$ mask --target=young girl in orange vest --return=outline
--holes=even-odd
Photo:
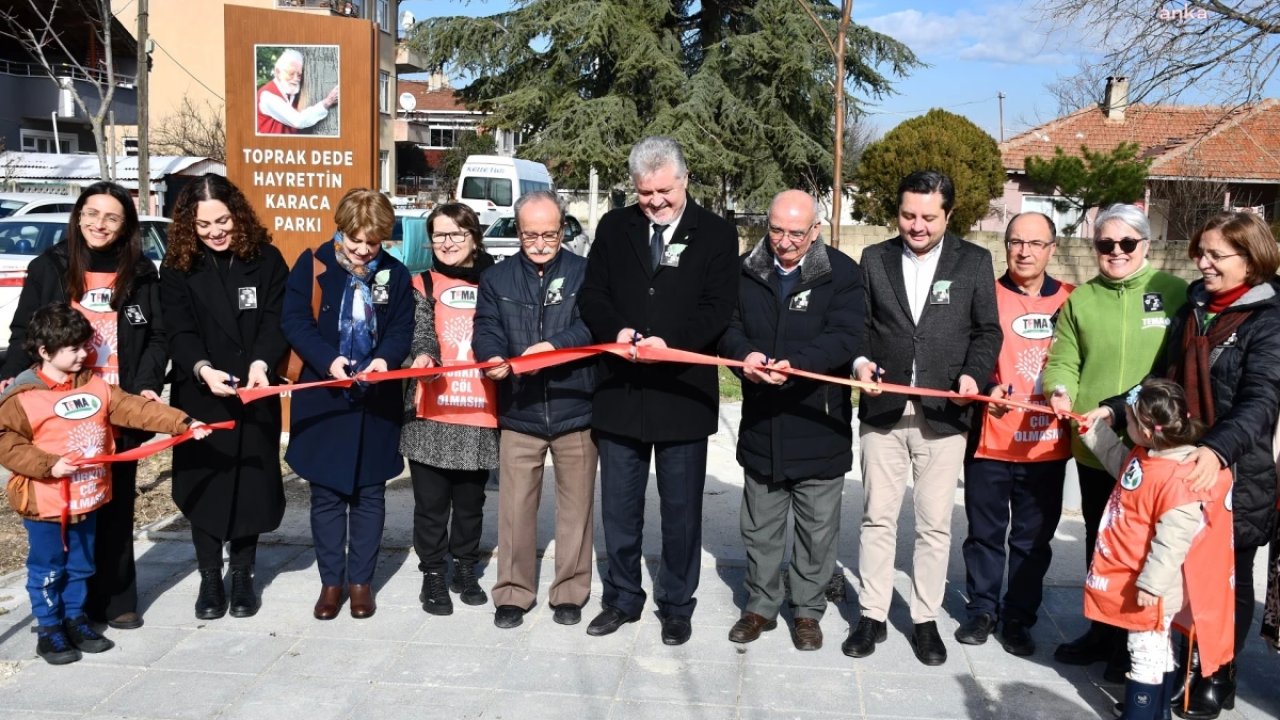
[[[1194,445],[1206,428],[1190,417],[1183,389],[1172,381],[1151,378],[1129,392],[1126,407],[1127,435],[1136,447],[1130,451],[1107,424],[1097,421],[1083,437],[1085,444],[1119,480],[1110,497],[1100,525],[1097,544],[1085,585],[1085,617],[1129,630],[1128,644],[1131,660],[1120,717],[1135,720],[1168,718],[1172,693],[1176,683],[1169,632],[1171,623],[1194,630],[1206,675],[1231,659],[1234,616],[1232,529],[1229,469],[1208,491],[1194,493],[1183,480],[1194,464],[1181,464],[1196,451]]]
[[[114,453],[113,427],[118,426],[174,435],[201,424],[177,409],[121,390],[84,367],[94,330],[85,316],[65,303],[54,303],[34,312],[24,340],[25,352],[40,359],[39,365],[17,375],[0,400],[0,463],[13,472],[6,488],[10,504],[23,518],[29,544],[27,586],[37,624],[37,654],[52,665],[79,661],[82,652],[97,653],[111,649],[115,644],[98,633],[83,613],[88,579],[94,572],[95,511],[111,499],[110,465],[75,465],[77,459]],[[205,437],[208,428],[195,430],[196,437]]]

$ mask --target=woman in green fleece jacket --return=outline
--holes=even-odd
[[[1094,243],[1100,274],[1073,292],[1061,309],[1043,378],[1043,386],[1055,410],[1093,410],[1101,400],[1123,393],[1146,377],[1161,354],[1174,315],[1186,300],[1187,282],[1177,277],[1153,268],[1147,260],[1150,243],[1150,227],[1144,211],[1132,205],[1117,204],[1104,209],[1095,219]],[[1115,480],[1073,432],[1073,453],[1077,465],[1085,530],[1086,566],[1093,555],[1098,527]],[[1127,663],[1124,633],[1094,622],[1086,634],[1057,648],[1055,659],[1066,664],[1085,665],[1107,659],[1106,679],[1122,681]]]

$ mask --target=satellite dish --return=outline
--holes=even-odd
[[[416,98],[411,92],[404,92],[399,95],[399,107],[405,112],[412,112],[416,107]]]

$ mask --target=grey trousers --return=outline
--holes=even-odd
[[[748,473],[745,479],[740,521],[748,562],[746,585],[748,592],[746,610],[771,619],[776,617],[784,599],[781,566],[784,556],[788,509],[794,518],[794,543],[789,569],[791,604],[794,617],[820,619],[826,608],[825,589],[834,571],[837,553],[843,478],[769,482]]]

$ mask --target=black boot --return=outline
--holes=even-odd
[[[1073,665],[1089,665],[1095,662],[1105,660],[1111,655],[1113,627],[1097,622],[1092,622],[1088,630],[1081,636],[1069,642],[1060,645],[1055,649],[1054,658],[1057,662]]]
[[[423,574],[423,583],[420,598],[424,611],[434,615],[450,615],[453,611],[453,605],[443,573],[439,571],[428,571]]]
[[[203,620],[209,620],[221,618],[227,611],[228,603],[223,580],[221,567],[216,568],[204,568],[199,570],[201,581],[199,592],[195,605],[195,613],[197,618]]]
[[[252,566],[240,566],[232,565],[231,569],[231,589],[230,612],[232,617],[241,618],[250,617],[256,614],[259,608],[259,603],[254,586]]]
[[[1107,659],[1103,674],[1104,681],[1118,684],[1125,683],[1127,679],[1127,675],[1131,665],[1130,657],[1127,645],[1128,633],[1122,629],[1116,628],[1111,628],[1113,633],[1111,651]]]
[[[1198,650],[1192,649],[1190,653],[1190,668],[1187,667],[1187,657],[1188,651],[1186,637],[1179,635],[1180,640],[1174,643],[1175,682],[1170,695],[1170,706],[1176,708],[1182,709],[1184,705],[1184,697],[1187,691],[1194,693],[1194,689],[1201,681],[1201,671]]]
[[[1173,709],[1179,717],[1191,720],[1212,720],[1217,719],[1223,709],[1229,710],[1234,708],[1236,688],[1236,667],[1234,661],[1219,668],[1212,676],[1204,677],[1192,690],[1188,707],[1184,712],[1180,706]]]
[[[466,562],[455,562],[449,589],[453,592],[460,594],[460,600],[465,604],[474,606],[485,604],[488,600],[486,593],[479,586],[474,570],[473,564]]]
[[[1160,716],[1161,720],[1172,720],[1172,697],[1177,688],[1181,686],[1181,681],[1184,679],[1180,672],[1176,671],[1166,672],[1163,679],[1163,702]]]

